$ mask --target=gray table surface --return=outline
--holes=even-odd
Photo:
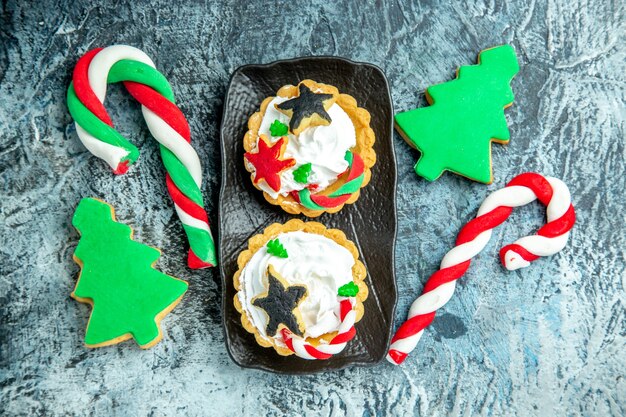
[[[179,4],[174,1],[96,3],[97,1],[3,1],[0,21],[0,165],[1,208],[0,351],[0,415],[280,415],[331,416],[553,415],[618,416],[626,414],[625,211],[625,6],[621,1],[482,1],[445,4],[388,2],[335,4],[331,1]],[[486,195],[520,172],[530,170],[562,178],[570,187],[579,220],[564,251],[517,272],[506,272],[497,261],[497,248],[542,225],[544,212],[538,203],[519,210],[496,233],[404,366],[381,365],[303,377],[281,376],[238,368],[226,354],[221,326],[220,287],[218,270],[190,271],[184,264],[185,241],[164,185],[157,144],[149,135],[136,104],[119,86],[111,87],[107,106],[120,131],[141,148],[141,160],[126,176],[116,177],[80,144],[64,98],[74,64],[87,49],[118,43],[130,44],[145,49],[172,84],[181,107],[190,122],[193,140],[203,164],[208,211],[214,220],[220,182],[218,141],[222,102],[229,76],[237,66],[305,55],[332,54],[379,65],[388,75],[396,112],[423,105],[425,87],[451,79],[458,65],[473,63],[479,50],[507,42],[516,48],[522,70],[512,82],[517,101],[506,111],[513,137],[508,147],[493,145],[494,184],[486,186],[449,174],[430,184],[411,171],[418,154],[394,135],[398,169],[398,233],[396,259],[399,299],[396,319],[404,319],[409,305],[452,244],[460,227],[471,218]],[[82,346],[89,307],[69,299],[79,270],[71,256],[79,238],[69,221],[80,197],[101,196],[116,207],[119,220],[134,226],[137,239],[164,249],[158,268],[189,281],[192,290],[164,322],[166,337],[156,347],[144,352],[132,342],[92,351]]]

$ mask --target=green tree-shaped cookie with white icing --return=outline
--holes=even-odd
[[[132,240],[132,229],[126,225],[116,222],[112,207],[101,201],[87,197],[79,203],[73,218],[72,223],[82,235],[74,254],[75,261],[81,266],[82,270],[72,296],[79,301],[91,304],[93,307],[86,331],[85,342],[88,347],[97,347],[109,345],[133,338],[143,348],[147,348],[157,343],[162,337],[159,325],[160,320],[179,302],[188,287],[186,282],[157,271],[152,267],[160,256],[160,251]]]
[[[446,169],[477,181],[485,183],[492,183],[491,156],[491,142],[508,143],[510,136],[503,109],[513,103],[514,96],[509,84],[519,69],[515,53],[511,46],[504,45],[482,51],[479,55],[478,65],[461,67],[455,80],[429,87],[426,93],[430,106],[400,113],[395,116],[396,127],[405,140],[412,146],[420,150],[422,154],[415,167],[416,173],[430,181],[436,180]]]

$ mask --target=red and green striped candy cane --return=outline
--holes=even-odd
[[[122,82],[130,94],[141,103],[143,116],[152,135],[160,144],[160,152],[166,171],[166,184],[190,244],[188,266],[195,269],[210,267],[217,264],[215,248],[201,191],[202,173],[199,157],[190,143],[190,130],[187,120],[176,105],[172,88],[164,76],[156,70],[153,61],[139,49],[121,44],[88,51],[77,63],[67,95],[68,108],[75,122],[77,133],[81,141],[91,153],[107,162],[116,174],[124,174],[139,157],[139,150],[116,130],[103,104],[108,84]]]
[[[309,209],[314,210],[324,210],[329,208],[333,208],[345,203],[349,198],[361,188],[364,178],[364,163],[360,156],[350,151],[346,151],[345,158],[349,165],[348,170],[348,175],[343,185],[329,195],[324,195],[311,193],[311,189],[305,188],[297,192],[293,192],[292,195],[300,204]]]

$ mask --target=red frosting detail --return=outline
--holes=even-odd
[[[322,207],[329,208],[335,207],[346,202],[352,195],[350,194],[346,194],[339,196],[335,197],[331,197],[320,195],[313,195],[313,193],[310,197],[312,201]]]
[[[188,266],[192,269],[201,269],[208,268],[214,266],[213,264],[206,262],[203,261],[199,258],[197,256],[191,249],[189,249],[188,256]]]
[[[487,230],[489,230],[499,225],[505,221],[512,212],[513,209],[510,207],[500,206],[489,212],[473,219],[464,226],[459,233],[456,242],[456,246],[466,243],[473,240],[481,233]]]
[[[304,344],[304,347],[307,352],[308,353],[316,359],[320,360],[324,360],[329,358],[333,355],[325,353],[324,353],[318,350],[314,347],[308,344]]]
[[[529,262],[533,261],[539,258],[539,256],[533,254],[529,251],[520,245],[516,244],[512,244],[504,246],[500,251],[499,256],[502,264],[506,266],[505,256],[508,251],[512,250],[522,257],[525,260]]]
[[[364,163],[362,159],[358,154],[354,153],[353,154],[353,158],[352,165],[350,170],[349,175],[345,182],[348,182],[356,178],[361,175],[364,171]]]
[[[552,197],[553,193],[552,187],[546,178],[536,173],[523,173],[512,179],[506,186],[521,186],[529,188],[533,191],[539,201],[541,201],[544,205],[548,205]]]
[[[289,331],[285,328],[284,327],[281,331],[283,338],[284,341],[288,348],[292,351],[294,351],[292,338],[291,337]]]
[[[408,355],[409,354],[405,353],[392,349],[388,352],[389,357],[398,365],[400,364],[405,360]]]
[[[340,334],[339,333],[336,337],[331,340],[330,344],[338,344],[345,343],[351,340],[356,334],[356,329],[353,325],[347,332]]]
[[[88,69],[91,62],[97,53],[101,51],[104,48],[96,48],[88,52],[79,59],[73,71],[73,79],[74,89],[79,100],[97,117],[109,126],[113,127],[113,124],[102,102],[97,97],[91,87],[88,77]]]
[[[347,314],[353,309],[352,304],[349,299],[345,299],[340,302],[340,320],[343,321]]]
[[[574,207],[570,204],[569,208],[563,216],[553,221],[548,223],[540,228],[537,233],[538,235],[551,238],[559,236],[567,232],[572,228],[574,224],[576,219]]]
[[[331,208],[336,207],[348,201],[352,194],[346,194],[333,197],[322,195],[313,194],[314,188],[310,186],[308,187],[311,192],[310,199],[316,204],[324,208]],[[361,157],[357,154],[353,154],[352,164],[349,170],[347,178],[345,179],[345,183],[352,181],[364,173],[364,163]],[[296,192],[291,194],[297,202],[300,203],[299,197]],[[346,174],[344,173],[339,176]]]
[[[168,191],[171,196],[174,203],[180,207],[184,212],[188,214],[192,217],[196,219],[200,220],[208,224],[208,217],[206,213],[203,208],[195,203],[182,193],[172,180],[169,174],[170,173],[166,173],[166,183]]]
[[[575,211],[573,205],[570,204],[569,208],[563,216],[543,226],[538,230],[537,235],[552,238],[560,236],[568,232],[573,226],[575,222]],[[513,251],[522,257],[526,261],[531,262],[539,258],[539,255],[534,254],[522,246],[517,244],[510,244],[502,247],[499,253],[500,259],[503,265],[505,264],[505,256],[508,251]]]
[[[295,201],[296,202],[300,204],[300,199],[298,191],[291,191],[290,194],[294,199]]]
[[[397,331],[393,337],[391,343],[393,343],[398,340],[406,338],[414,335],[428,326],[429,326],[435,317],[435,312],[425,314],[416,316],[404,322]]]
[[[152,88],[146,85],[130,81],[125,81],[124,84],[129,93],[138,101],[160,117],[178,133],[189,143],[191,142],[190,129],[186,119],[181,111],[175,104],[171,102]]]
[[[116,168],[113,172],[117,175],[122,175],[126,173],[129,169],[129,162],[130,161],[126,160],[119,163]]]
[[[468,260],[461,263],[451,266],[447,268],[441,269],[433,273],[426,283],[423,289],[423,293],[429,292],[446,283],[453,281],[462,276],[466,272],[470,265],[471,261]]]
[[[292,166],[297,162],[293,159],[281,159],[282,148],[285,141],[284,137],[280,139],[271,146],[267,143],[263,135],[258,142],[258,151],[255,153],[248,152],[243,156],[255,167],[254,183],[258,183],[261,180],[265,180],[269,187],[276,192],[280,191],[281,183],[279,173]]]

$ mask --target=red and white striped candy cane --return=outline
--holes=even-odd
[[[561,180],[532,173],[525,173],[516,177],[503,188],[489,195],[480,207],[477,216],[462,228],[457,238],[456,246],[445,255],[438,270],[426,282],[421,296],[414,301],[410,309],[407,320],[400,327],[392,339],[387,358],[390,362],[397,365],[403,362],[411,351],[415,348],[425,329],[434,319],[437,310],[447,303],[452,296],[457,280],[467,271],[471,261],[487,244],[492,234],[492,229],[504,222],[512,212],[513,207],[523,206],[537,199],[547,206],[547,223],[539,229],[536,235],[520,238],[514,243],[503,247],[500,252],[501,261],[507,269],[512,270],[528,266],[530,262],[540,257],[552,255],[562,250],[567,242],[569,233],[575,222],[575,212],[571,202],[569,189]]]
[[[347,344],[356,334],[356,330],[354,326],[356,316],[354,297],[342,299],[340,303],[340,316],[341,322],[337,330],[338,334],[327,344],[322,344],[314,346],[301,337],[295,336],[288,330],[284,328],[282,330],[282,335],[286,345],[292,351],[299,357],[304,359],[313,360],[317,359],[322,360],[327,359],[343,350]]]

